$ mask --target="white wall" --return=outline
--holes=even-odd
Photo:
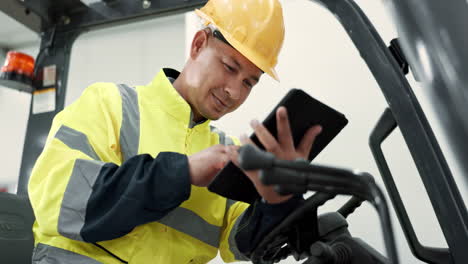
[[[70,70],[66,100],[67,105],[76,100],[87,86],[95,82],[110,82],[140,85],[149,83],[162,67],[169,67],[181,69],[184,63],[185,36],[184,31],[184,15],[176,15],[112,28],[94,31],[81,36],[75,43],[72,52]]]
[[[375,176],[378,183],[384,188],[381,178],[368,145],[368,138],[370,133],[387,104],[376,82],[348,36],[335,18],[326,10],[318,5],[306,0],[283,0],[286,31],[286,38],[277,69],[282,82],[277,83],[267,76],[262,77],[261,82],[254,89],[245,104],[236,112],[215,123],[218,127],[235,136],[245,133],[250,135],[249,121],[254,118],[263,119],[286,92],[291,88],[301,88],[318,99],[346,114],[350,122],[344,130],[317,158],[314,162],[335,166],[356,169],[369,172]],[[446,247],[446,243],[411,157],[399,129],[391,135],[383,145],[383,149],[420,241],[428,246]],[[379,219],[373,208],[366,204],[361,207],[349,218],[350,230],[354,236],[362,238],[381,252],[385,253]],[[358,0],[357,2],[372,21],[386,43],[397,36],[383,1]],[[412,85],[422,104],[448,158],[455,176],[459,179],[459,172],[437,121],[422,88],[412,80]],[[422,263],[413,257],[408,247],[397,219],[393,212],[393,222],[401,263]],[[192,24],[197,17],[190,13],[187,17],[187,41],[191,40],[195,29]],[[324,212],[337,209],[346,199],[340,198],[327,204],[321,211]],[[466,185],[459,181],[463,195],[467,198]],[[296,263],[292,258],[281,263]],[[223,263],[218,258],[211,263]]]

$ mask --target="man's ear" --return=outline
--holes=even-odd
[[[190,51],[190,55],[191,59],[196,59],[203,49],[207,46],[208,42],[208,32],[205,30],[199,30],[195,35],[192,42]]]

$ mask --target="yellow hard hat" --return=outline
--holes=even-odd
[[[210,0],[204,7],[195,11],[198,16],[205,20],[205,25],[213,25],[222,33],[225,38],[234,48],[262,70],[278,81],[279,78],[274,68],[277,64],[278,56],[282,46],[285,32],[281,5],[278,0]]]

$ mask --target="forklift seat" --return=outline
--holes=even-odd
[[[32,230],[32,226],[35,219],[33,211],[27,196],[21,196],[9,193],[0,193],[0,263],[30,264],[32,261],[32,255],[34,244],[34,240]]]

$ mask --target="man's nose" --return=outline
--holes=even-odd
[[[231,99],[236,100],[240,99],[241,87],[238,87],[238,85],[230,84],[226,86],[224,90],[229,97]]]

